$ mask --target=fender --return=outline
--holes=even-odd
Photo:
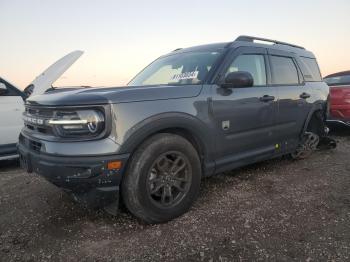
[[[205,176],[213,173],[215,169],[214,157],[211,152],[214,152],[214,141],[210,128],[204,123],[198,119],[186,113],[163,113],[161,114],[155,115],[145,119],[128,130],[125,135],[124,141],[120,148],[120,153],[124,152],[133,153],[141,143],[154,134],[171,129],[180,129],[191,135],[191,137],[195,139],[196,144],[200,147],[200,157],[202,162],[203,172]]]
[[[326,110],[327,102],[325,101],[318,101],[313,104],[310,110],[304,123],[302,131],[300,135],[301,136],[306,132],[308,125],[310,122],[313,115],[316,111],[320,111],[324,112]]]

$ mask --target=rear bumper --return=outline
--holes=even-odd
[[[18,146],[21,164],[29,172],[35,172],[53,184],[72,194],[77,201],[88,207],[99,207],[107,205],[113,201],[118,200],[119,192],[119,187],[121,180],[129,155],[130,154],[118,155],[94,156],[85,156],[81,157],[77,156],[59,156],[37,152],[29,147],[24,143],[20,143]],[[108,170],[107,166],[108,162],[116,160],[122,161],[122,167],[119,169],[114,169]]]

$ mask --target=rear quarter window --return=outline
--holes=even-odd
[[[316,59],[312,58],[304,57],[300,57],[301,63],[300,67],[303,75],[306,82],[315,82],[322,81],[321,73],[320,72]]]

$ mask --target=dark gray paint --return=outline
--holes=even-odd
[[[30,97],[27,101],[28,104],[42,106],[60,106],[112,104],[112,130],[109,136],[102,140],[68,143],[64,143],[42,140],[46,154],[61,155],[87,155],[130,154],[149,136],[162,130],[183,129],[194,137],[200,148],[205,174],[211,174],[272,157],[292,152],[296,146],[303,128],[313,111],[325,108],[329,89],[324,82],[304,82],[303,78],[298,86],[272,86],[268,63],[268,85],[264,87],[225,89],[220,86],[220,76],[227,65],[238,53],[247,52],[262,52],[268,61],[267,52],[281,52],[292,57],[300,55],[308,57],[315,57],[306,50],[279,45],[272,46],[243,42],[233,42],[227,50],[216,70],[203,85],[126,87],[93,89],[80,89],[64,92],[54,91],[43,95]],[[178,50],[177,52],[187,52],[195,50],[214,50],[226,48],[227,43]],[[271,101],[260,101],[265,94],[276,98]],[[230,129],[223,130],[222,121],[230,121]],[[304,99],[298,97],[304,92],[310,93],[310,98]],[[23,134],[30,137],[30,133],[24,130]]]
[[[130,87],[126,86],[122,87],[104,88],[77,89],[64,92],[60,90],[50,92],[44,95],[31,96],[27,101],[31,104],[50,106],[63,106],[86,105],[92,105],[122,103],[126,103],[142,101],[149,101],[169,99],[182,98],[197,96],[200,92],[202,86],[196,85],[192,86],[187,86],[183,87],[175,86],[136,86]],[[179,88],[183,89],[179,93]]]

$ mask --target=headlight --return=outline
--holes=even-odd
[[[98,110],[69,110],[65,111],[54,111],[54,117],[46,122],[53,127],[54,132],[58,135],[62,137],[94,137],[99,135],[104,130],[105,126],[105,121],[104,116],[102,112]]]

